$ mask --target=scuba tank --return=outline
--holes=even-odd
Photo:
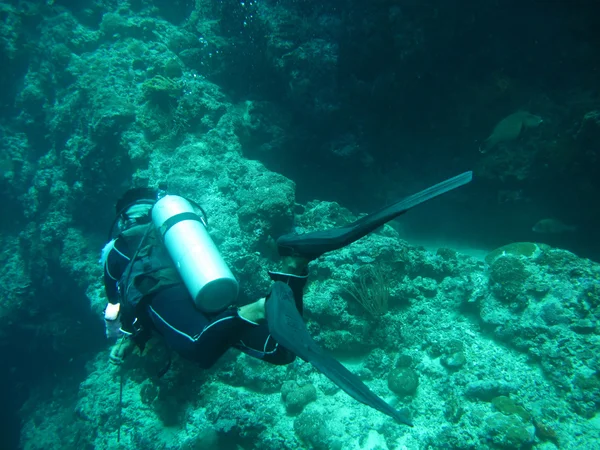
[[[189,201],[182,197],[174,195],[163,195],[152,208],[152,220],[165,246],[196,305],[202,311],[208,313],[217,313],[236,303],[239,290],[239,284],[220,254],[216,246],[208,233],[204,223]]]

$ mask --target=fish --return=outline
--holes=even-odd
[[[556,219],[548,218],[539,221],[532,227],[532,231],[542,234],[556,234],[571,233],[577,231],[577,227],[572,225],[568,225]]]
[[[480,145],[479,150],[482,153],[486,153],[500,143],[514,140],[520,136],[523,131],[528,128],[536,128],[544,121],[541,117],[525,111],[518,111],[502,119],[501,121],[497,123],[489,137]]]

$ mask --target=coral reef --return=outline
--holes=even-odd
[[[468,51],[475,37],[512,31],[521,16],[481,1],[466,14],[449,1],[432,8],[411,8],[389,2],[256,2],[132,0],[57,0],[0,2],[0,135],[0,189],[3,201],[0,240],[0,347],[4,357],[2,382],[21,403],[21,447],[27,450],[80,449],[320,448],[324,449],[449,448],[594,448],[600,440],[599,322],[600,318],[600,265],[554,245],[520,241],[497,248],[482,261],[445,245],[433,252],[408,242],[396,223],[310,264],[304,316],[313,337],[394,407],[411,411],[416,426],[409,429],[353,400],[302,360],[277,368],[231,350],[213,369],[203,371],[173,355],[172,370],[158,377],[170,357],[158,336],[118,368],[110,365],[100,316],[105,303],[98,257],[114,214],[114,202],[127,188],[167,182],[171,192],[184,194],[206,208],[211,235],[240,283],[242,303],[266,296],[270,285],[266,272],[278,266],[275,241],[282,233],[321,230],[346,224],[381,204],[420,189],[434,174],[475,165],[479,189],[446,197],[449,205],[467,210],[460,231],[465,236],[489,234],[494,244],[535,238],[525,234],[536,221],[560,208],[582,226],[568,246],[589,255],[597,249],[598,187],[599,100],[580,63],[593,57],[598,47],[571,42],[549,22],[526,28],[537,39],[510,39],[490,51]],[[476,143],[504,113],[525,107],[542,115],[546,124],[481,156]],[[369,314],[346,290],[362,274],[381,305]],[[420,227],[447,226],[457,214],[438,207],[430,220],[417,216]],[[565,66],[574,70],[560,81],[578,87],[564,93],[534,69],[541,66],[553,77]],[[549,39],[563,43],[558,60],[548,44]],[[510,134],[497,142],[518,136],[524,121]],[[515,61],[513,51],[529,55]]]

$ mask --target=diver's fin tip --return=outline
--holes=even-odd
[[[460,179],[465,183],[472,181],[473,177],[473,171],[471,170],[464,172],[454,178],[456,179]]]
[[[400,415],[395,417],[395,419],[401,424],[408,425],[406,426],[414,427],[414,424],[412,420],[403,415]]]

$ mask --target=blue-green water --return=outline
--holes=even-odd
[[[598,90],[600,9],[594,2],[524,1],[311,1],[15,0],[0,2],[0,187],[2,191],[0,303],[1,447],[9,449],[174,448],[463,449],[488,448],[599,449],[600,365],[598,358],[600,306],[600,209],[600,94]],[[418,207],[368,237],[310,263],[304,315],[310,334],[389,404],[410,411],[416,426],[409,428],[353,400],[300,358],[288,366],[273,366],[231,350],[211,369],[203,370],[173,354],[173,365],[163,378],[156,377],[168,358],[162,341],[156,336],[142,355],[135,351],[120,369],[107,362],[112,342],[105,339],[102,313],[106,303],[99,255],[114,215],[115,202],[128,188],[168,183],[169,188],[200,203],[207,210],[212,236],[241,286],[240,301],[250,303],[270,292],[267,271],[282,269],[273,242],[284,233],[336,228],[368,212],[469,169],[474,171],[474,182]],[[375,270],[377,287],[352,296],[366,267]],[[377,292],[381,315],[368,313],[369,292]]]

